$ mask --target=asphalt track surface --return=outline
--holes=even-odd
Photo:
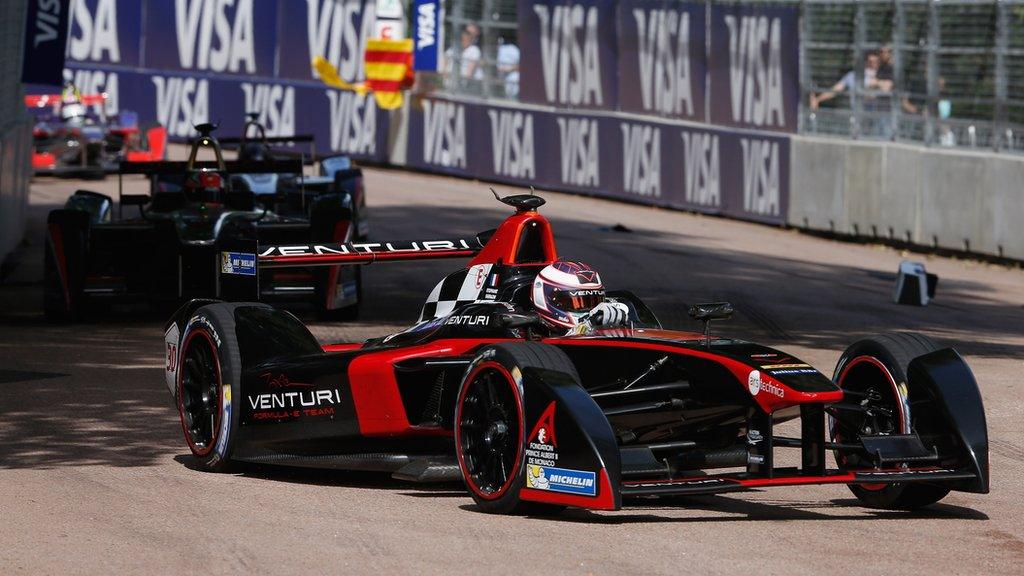
[[[683,304],[727,298],[739,309],[732,321],[718,325],[718,332],[782,347],[830,374],[842,349],[861,334],[915,329],[956,347],[967,357],[983,390],[991,439],[992,494],[953,493],[940,504],[914,513],[862,509],[844,486],[792,487],[718,496],[632,501],[620,512],[569,511],[555,518],[502,517],[479,513],[460,485],[425,487],[393,481],[384,475],[255,467],[229,476],[195,471],[163,381],[162,314],[136,309],[114,309],[109,316],[74,326],[47,325],[41,316],[42,222],[76,187],[116,191],[116,177],[103,182],[37,180],[33,185],[29,237],[19,266],[0,283],[0,574],[218,573],[487,574],[945,574],[1024,573],[1024,392],[1024,271],[993,265],[912,254],[941,277],[938,299],[926,309],[891,304],[894,270],[905,255],[888,248],[842,243],[764,226],[553,193],[542,210],[554,223],[561,253],[597,265],[609,286],[631,289],[645,298],[669,327],[692,328]],[[479,182],[369,168],[366,173],[374,239],[410,239],[471,234],[494,226],[508,213]],[[312,324],[323,341],[354,341],[401,328],[413,321],[426,294],[441,275],[459,264],[451,262],[375,265],[364,270],[366,300],[362,321],[346,325]],[[632,232],[613,231],[621,223]]]

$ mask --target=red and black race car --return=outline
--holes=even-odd
[[[37,94],[25,96],[25,104],[35,117],[36,122],[33,129],[34,145],[32,164],[35,174],[55,176],[103,176],[117,171],[121,160],[140,162],[163,160],[166,154],[167,136],[165,127],[155,123],[140,127],[133,112],[123,111],[113,119],[108,118],[106,111],[107,93],[79,94],[77,90],[67,89],[64,94]]]
[[[360,343],[321,345],[295,316],[262,304],[194,301],[181,308],[166,325],[166,383],[176,402],[186,442],[203,469],[220,472],[239,462],[390,472],[394,477],[421,482],[462,479],[481,511],[503,513],[556,511],[566,506],[618,510],[626,497],[718,493],[784,485],[845,484],[867,506],[898,509],[919,507],[941,500],[950,490],[985,493],[989,490],[988,439],[982,400],[971,370],[957,352],[913,333],[878,336],[857,341],[844,352],[831,379],[785,352],[745,341],[714,337],[706,326],[732,313],[727,302],[692,306],[690,312],[705,328],[703,332],[666,331],[646,306],[630,292],[608,292],[606,297],[629,307],[629,326],[570,336],[549,334],[531,309],[529,293],[537,272],[557,258],[550,222],[536,211],[544,200],[531,194],[502,198],[517,210],[496,229],[471,238],[401,242],[252,246],[259,267],[271,268],[459,257],[472,258],[467,266],[443,279],[429,297],[420,322],[406,331]],[[253,292],[241,276],[232,286],[234,296]]]

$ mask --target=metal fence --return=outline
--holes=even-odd
[[[930,145],[1024,151],[1024,0],[809,0],[803,1],[801,83],[803,97],[801,132],[862,138],[920,142]]]
[[[852,138],[917,142],[935,146],[950,146],[1024,152],[1024,0],[813,0],[791,1],[730,0],[733,1],[802,6],[801,55],[801,132]],[[425,88],[497,99],[516,99],[518,93],[517,0],[446,0],[446,41],[445,72],[424,82]]]
[[[518,98],[518,80],[519,52],[517,38],[517,0],[445,0],[445,36],[446,48],[439,77],[431,80],[435,87],[442,87],[449,92],[481,96],[490,98],[514,100]]]

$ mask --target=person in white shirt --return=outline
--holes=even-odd
[[[474,24],[468,24],[463,27],[460,37],[461,46],[460,63],[460,77],[479,80],[483,80],[483,70],[481,66],[482,52],[476,43],[480,35],[480,28]],[[446,62],[445,69],[448,74],[452,72],[454,65],[454,56],[453,49],[449,48],[446,52]]]
[[[498,72],[504,76],[505,92],[506,96],[510,98],[517,98],[519,90],[519,72],[520,50],[514,43],[508,42],[503,39],[497,50],[497,64]]]

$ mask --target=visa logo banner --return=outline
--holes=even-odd
[[[516,35],[521,53],[519,88],[520,101],[548,105],[570,105],[575,107],[612,108],[617,107],[617,93],[619,82],[617,75],[617,35],[616,0],[529,0],[519,2]]]
[[[415,0],[413,14],[414,36],[414,70],[435,71],[439,70],[439,56],[443,40],[443,25],[444,11],[443,6],[439,0]]]
[[[121,63],[121,52],[118,34],[118,6],[116,0],[97,0],[94,6],[90,6],[85,0],[74,0],[71,4],[72,19],[68,44],[68,56],[75,61],[85,61]]]
[[[274,69],[276,36],[277,4],[271,0],[166,0],[159,2],[147,2],[144,14],[145,67],[160,70],[255,75],[270,75]]]
[[[712,8],[711,20],[710,81],[710,120],[712,124],[788,132],[796,132],[799,94],[799,9],[795,7],[770,6],[738,4],[715,4]]]
[[[69,0],[29,0],[25,24],[25,37],[23,53],[22,82],[52,85],[58,86],[62,84],[65,52],[67,40],[69,4]]]

